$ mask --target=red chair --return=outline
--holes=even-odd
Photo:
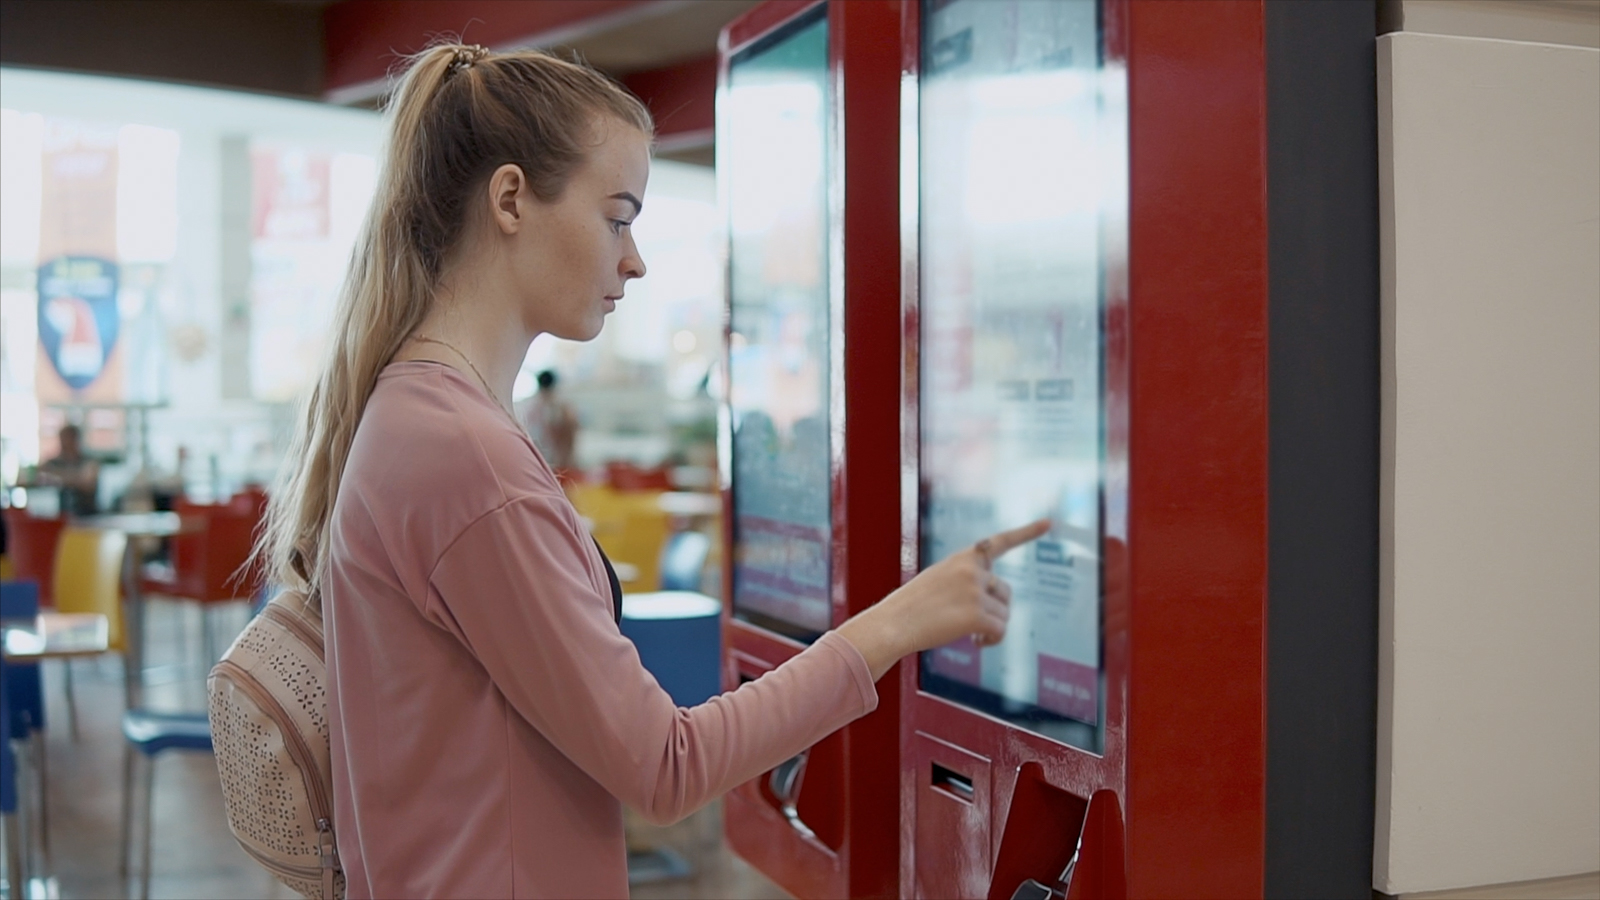
[[[56,552],[60,535],[66,523],[65,518],[43,518],[29,515],[26,510],[12,507],[3,509],[8,533],[7,556],[11,559],[14,579],[35,581],[39,586],[39,601],[42,607],[54,607],[53,578]]]
[[[249,564],[255,534],[265,508],[265,495],[242,495],[223,505],[202,505],[180,500],[174,509],[184,521],[184,530],[171,538],[171,562],[169,566],[146,567],[142,584],[147,592],[199,603],[204,614],[203,631],[205,664],[208,668],[217,659],[209,613],[220,603],[250,600],[263,583],[263,570],[259,564]]]
[[[614,461],[606,463],[607,480],[611,487],[620,491],[660,491],[673,489],[669,470],[663,466],[645,470],[628,461]]]

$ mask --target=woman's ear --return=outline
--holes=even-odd
[[[507,162],[493,172],[489,181],[489,196],[492,218],[501,232],[508,235],[517,233],[525,224],[526,203],[530,198],[527,179],[519,166]]]

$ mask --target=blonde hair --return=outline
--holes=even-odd
[[[651,135],[654,127],[641,101],[595,70],[536,50],[491,54],[479,47],[443,42],[412,56],[388,104],[389,128],[380,181],[341,291],[331,345],[280,473],[255,550],[273,581],[318,599],[328,561],[328,526],[357,426],[381,371],[430,310],[443,259],[459,240],[478,187],[502,164],[520,165],[536,198],[547,202],[557,200],[594,141],[596,120],[608,115]]]

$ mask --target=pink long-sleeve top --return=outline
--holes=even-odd
[[[627,897],[622,803],[654,822],[673,822],[876,707],[877,697],[867,665],[853,645],[833,632],[764,677],[693,708],[676,708],[617,628],[606,569],[587,531],[529,440],[480,388],[452,368],[425,360],[388,365],[363,413],[334,510],[324,608],[337,845],[351,898],[454,897]]]

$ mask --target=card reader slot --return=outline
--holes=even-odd
[[[933,787],[966,803],[972,803],[974,796],[974,786],[971,778],[934,762],[931,766]]]

